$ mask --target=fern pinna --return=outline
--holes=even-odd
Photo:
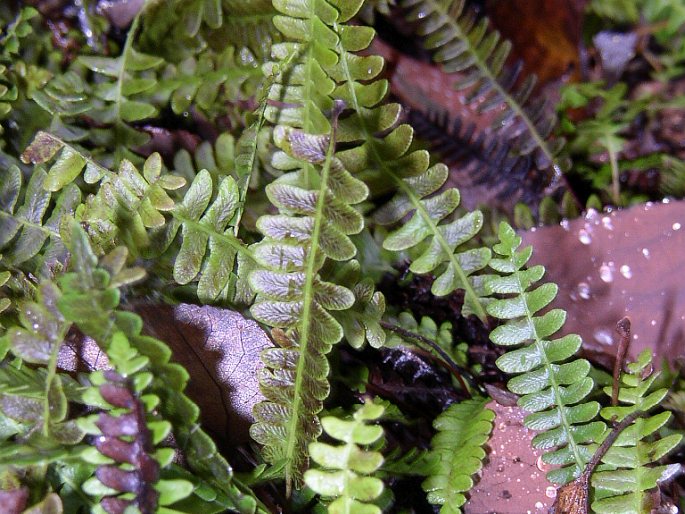
[[[310,445],[311,457],[322,469],[309,469],[304,476],[305,483],[314,491],[330,502],[327,509],[330,514],[354,513],[365,514],[381,514],[381,509],[371,503],[380,496],[384,488],[382,480],[371,475],[383,465],[383,457],[380,452],[367,448],[378,442],[383,437],[383,427],[373,424],[383,415],[384,409],[382,405],[370,401],[358,407],[351,420],[342,419],[332,416],[325,416],[321,421],[326,434],[343,444],[336,446],[316,441]]]
[[[654,464],[678,445],[682,439],[682,434],[671,434],[656,440],[652,436],[669,421],[672,415],[669,411],[664,411],[649,417],[639,417],[621,433],[602,459],[600,465],[591,478],[595,493],[592,511],[603,514],[626,513],[644,514],[652,511],[652,489],[656,488],[661,478],[669,475],[680,467],[678,464],[649,466]],[[621,374],[618,398],[620,405],[604,407],[600,412],[601,416],[609,422],[620,422],[630,414],[639,412],[645,413],[659,405],[668,393],[667,388],[653,388],[661,373],[652,370],[652,358],[650,349],[645,349],[634,362],[626,364],[627,371]],[[612,388],[607,386],[604,390],[608,396],[612,396]]]
[[[431,453],[437,455],[439,459],[434,469],[422,485],[427,494],[430,503],[441,505],[440,514],[457,514],[462,512],[460,508],[466,501],[466,494],[473,486],[472,476],[481,469],[486,453],[483,446],[488,440],[493,426],[494,412],[485,407],[488,400],[481,398],[473,398],[450,406],[434,420],[433,426],[437,431],[431,442]]]
[[[561,466],[547,473],[549,480],[558,483],[566,483],[580,474],[593,454],[592,444],[600,440],[606,429],[604,422],[593,421],[600,409],[598,402],[585,400],[594,387],[594,381],[588,375],[592,366],[585,359],[571,359],[580,348],[582,341],[578,335],[572,334],[556,339],[549,339],[565,324],[566,312],[560,309],[549,310],[543,314],[537,313],[553,302],[559,288],[553,283],[546,283],[531,289],[542,277],[545,271],[541,265],[524,268],[532,254],[531,246],[518,251],[522,240],[505,221],[499,225],[499,242],[492,247],[497,256],[491,260],[489,266],[501,276],[492,276],[487,283],[488,292],[498,297],[487,306],[489,315],[507,322],[491,331],[490,338],[495,344],[507,347],[515,347],[497,359],[497,366],[506,373],[518,375],[508,381],[508,388],[516,394],[522,395],[518,402],[519,406],[532,413],[525,418],[525,426],[540,432],[533,440],[533,446],[548,451],[542,457],[546,463]]]
[[[267,400],[254,407],[255,423],[251,428],[251,436],[264,446],[264,455],[268,462],[284,461],[286,481],[289,491],[293,482],[299,483],[307,463],[307,447],[321,432],[317,414],[329,392],[327,352],[343,337],[343,328],[328,311],[349,309],[355,302],[354,294],[348,288],[326,281],[322,275],[325,261],[350,261],[357,251],[348,236],[363,230],[363,216],[352,207],[367,198],[368,187],[349,173],[335,156],[335,127],[343,102],[333,100],[335,84],[327,71],[338,59],[335,49],[339,39],[333,27],[339,20],[339,10],[324,0],[308,2],[279,1],[274,4],[283,15],[275,16],[274,23],[291,42],[274,45],[273,54],[289,65],[279,70],[276,64],[270,66],[278,75],[269,90],[264,118],[275,125],[274,138],[281,151],[274,153],[272,164],[286,173],[266,188],[267,196],[280,214],[260,216],[257,225],[265,238],[253,248],[259,268],[250,275],[250,283],[257,295],[251,311],[256,318],[270,326],[286,330],[279,340],[281,347],[267,350],[261,355],[265,366],[260,376],[261,389]],[[333,125],[325,115],[333,109]]]
[[[570,165],[569,159],[560,155],[564,144],[563,139],[549,140],[557,120],[542,98],[530,99],[536,80],[534,75],[527,76],[518,87],[514,88],[521,70],[521,65],[514,66],[510,71],[503,68],[512,47],[509,41],[500,41],[500,33],[488,28],[489,20],[485,17],[478,20],[475,12],[465,8],[466,0],[401,0],[400,5],[409,10],[408,19],[418,22],[418,32],[425,37],[425,46],[434,51],[434,60],[442,64],[446,73],[460,73],[464,76],[455,83],[455,88],[469,90],[465,100],[470,103],[478,100],[478,111],[485,112],[504,104],[506,108],[493,125],[514,134],[514,151],[521,155],[533,154],[539,169],[552,171],[550,178],[552,185],[557,185]]]

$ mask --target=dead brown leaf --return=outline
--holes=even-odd
[[[214,307],[183,304],[175,306],[152,304],[138,304],[132,308],[144,320],[144,332],[160,339],[169,345],[173,353],[173,360],[183,365],[191,377],[185,393],[200,406],[203,425],[221,440],[232,444],[248,441],[248,429],[253,420],[252,407],[264,398],[259,390],[257,376],[261,363],[259,357],[261,350],[271,345],[269,338],[254,321],[247,320],[238,313]],[[70,371],[92,368],[103,369],[108,366],[107,360],[93,341],[79,337],[72,337],[60,354],[59,364],[62,369]]]

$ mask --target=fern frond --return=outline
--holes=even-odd
[[[440,458],[431,475],[423,482],[422,487],[428,494],[428,501],[432,504],[443,505],[440,510],[441,514],[453,514],[462,513],[460,508],[466,501],[466,494],[473,486],[472,476],[481,469],[486,455],[483,445],[488,441],[493,426],[494,412],[485,407],[489,399],[475,398],[449,406],[432,424],[437,431],[431,442],[431,452]]]
[[[182,114],[195,105],[201,112],[215,116],[221,116],[229,104],[248,99],[252,95],[263,75],[259,67],[252,63],[243,63],[233,47],[227,47],[219,53],[204,52],[197,56],[188,57],[177,65],[168,65],[161,71],[155,99],[159,102],[168,95],[170,107],[175,114]]]
[[[517,89],[513,89],[522,67],[518,66],[509,71],[503,68],[512,46],[509,41],[501,41],[499,32],[488,29],[489,20],[485,18],[478,20],[474,12],[465,8],[465,0],[402,0],[401,6],[411,10],[407,18],[418,23],[419,34],[425,37],[425,46],[434,52],[434,60],[442,65],[447,73],[461,73],[464,77],[455,83],[456,89],[469,89],[465,100],[470,103],[479,100],[478,110],[484,113],[504,103],[506,109],[492,125],[513,134],[514,150],[521,155],[533,154],[538,169],[551,171],[550,180],[554,186],[570,166],[570,161],[560,154],[565,142],[561,139],[551,140],[550,138],[557,121],[553,111],[549,110],[543,99],[530,99],[535,84],[536,76],[528,76]]]
[[[332,514],[339,513],[380,514],[382,509],[370,503],[380,496],[384,488],[383,482],[379,479],[371,476],[383,463],[383,456],[377,451],[364,449],[380,440],[383,435],[382,426],[371,424],[383,415],[383,406],[368,402],[356,410],[351,420],[345,420],[330,416],[324,417],[321,421],[325,432],[332,438],[343,443],[337,446],[316,442],[310,444],[310,451],[312,458],[322,469],[309,469],[304,476],[305,483],[314,491],[332,502],[328,504],[328,512]]]
[[[537,205],[546,185],[538,180],[530,172],[533,163],[530,156],[513,155],[509,143],[488,135],[483,131],[477,131],[473,123],[465,124],[459,116],[455,116],[451,119],[447,111],[443,109],[430,109],[426,113],[416,110],[410,110],[408,120],[419,137],[427,142],[431,151],[439,156],[453,170],[458,169],[458,177],[463,177],[463,185],[459,184],[462,188],[467,185],[485,185],[489,191],[493,191],[497,198],[504,202],[510,202],[516,198],[530,205]],[[501,180],[502,175],[507,176],[506,180]]]
[[[677,446],[682,440],[682,434],[672,434],[660,439],[655,440],[650,437],[670,420],[672,414],[667,411],[648,417],[639,417],[623,431],[602,459],[602,463],[592,477],[592,482],[595,492],[595,499],[591,506],[594,512],[607,514],[620,512],[641,514],[650,512],[650,490],[658,486],[659,479],[668,471],[669,465],[653,465]],[[600,411],[600,415],[609,422],[619,422],[634,412],[647,412],[662,402],[669,391],[665,388],[654,389],[653,385],[660,375],[658,371],[652,371],[652,361],[651,350],[645,349],[638,357],[636,361],[627,365],[627,371],[621,374],[618,400],[622,405],[605,407]],[[608,396],[612,396],[612,387],[607,387],[603,390]]]
[[[584,401],[595,385],[588,375],[592,365],[584,359],[570,360],[580,348],[582,341],[578,335],[572,334],[556,339],[548,339],[561,328],[566,318],[566,312],[560,309],[552,309],[540,315],[536,315],[555,299],[558,288],[554,283],[546,283],[531,289],[542,277],[545,270],[539,265],[526,269],[525,266],[532,254],[531,246],[518,251],[522,240],[507,223],[501,222],[499,229],[499,242],[492,248],[498,257],[491,260],[490,267],[501,275],[488,279],[487,288],[491,294],[504,296],[487,305],[489,315],[507,322],[491,331],[490,338],[493,343],[507,347],[517,346],[497,359],[497,366],[507,374],[518,374],[508,382],[508,388],[516,394],[522,395],[518,402],[520,407],[531,413],[524,420],[525,426],[539,432],[532,441],[534,447],[546,450],[543,459],[546,463],[561,466],[548,473],[548,480],[558,483],[565,483],[580,475],[593,453],[591,444],[599,441],[607,428],[603,422],[593,420],[599,412],[599,403]]]
[[[9,328],[4,337],[12,354],[27,363],[44,365],[42,373],[26,372],[34,377],[36,386],[43,390],[38,395],[33,387],[11,389],[5,389],[0,400],[0,409],[8,416],[20,422],[28,423],[31,428],[25,435],[28,439],[37,440],[30,434],[35,431],[46,438],[50,436],[57,439],[61,444],[77,444],[83,435],[67,417],[67,396],[65,392],[65,381],[70,382],[69,377],[62,377],[56,373],[58,352],[71,325],[58,310],[57,305],[61,295],[59,290],[53,283],[45,282],[39,287],[36,300],[32,302],[25,301],[18,305],[20,325]],[[40,439],[35,443],[40,446]],[[7,373],[14,371],[8,369]]]
[[[97,465],[94,476],[84,482],[82,487],[85,492],[96,497],[102,508],[108,513],[123,512],[129,507],[135,506],[143,512],[154,512],[161,506],[167,506],[189,496],[193,489],[193,484],[183,479],[160,479],[160,470],[170,466],[175,452],[173,448],[156,448],[171,432],[171,424],[153,413],[160,398],[148,390],[154,376],[147,369],[151,360],[139,354],[132,346],[123,332],[116,332],[113,336],[107,352],[114,370],[96,371],[89,375],[92,386],[85,394],[98,399],[92,402],[100,406],[102,412],[78,419],[79,426],[87,433],[95,437],[95,447],[98,451],[85,454],[85,460]],[[134,499],[127,493],[135,493]]]
[[[385,343],[386,335],[380,324],[381,319],[385,311],[385,299],[383,294],[375,290],[373,281],[368,278],[361,278],[361,266],[357,260],[351,260],[334,271],[334,282],[343,285],[352,291],[356,301],[349,309],[333,312],[333,315],[342,327],[346,342],[354,348],[361,348],[366,341],[372,348],[381,348]]]
[[[0,175],[0,251],[3,255],[0,266],[12,269],[28,265],[31,259],[38,258],[34,266],[30,266],[30,271],[45,275],[52,266],[59,262],[63,262],[67,252],[62,242],[60,231],[63,222],[72,215],[81,202],[81,193],[75,185],[66,186],[60,193],[54,195],[45,188],[48,176],[40,166],[34,170],[26,187],[22,189],[22,174],[16,166],[12,166]]]
[[[213,195],[212,179],[208,170],[202,170],[197,175],[182,200],[171,212],[173,219],[160,231],[164,238],[154,239],[155,254],[164,252],[174,240],[180,231],[180,247],[175,257],[173,276],[177,284],[187,284],[199,277],[197,291],[199,299],[204,303],[215,302],[219,297],[232,298],[230,290],[235,284],[234,265],[238,252],[247,252],[245,246],[234,236],[234,226],[236,213],[241,204],[236,181],[230,176],[222,179]]]
[[[357,251],[349,236],[363,230],[363,216],[353,207],[368,196],[367,185],[352,176],[334,154],[337,134],[325,114],[333,109],[334,127],[343,105],[332,98],[336,85],[325,70],[337,62],[335,50],[338,38],[333,28],[339,17],[338,11],[325,0],[306,2],[279,0],[274,4],[281,14],[273,22],[291,42],[274,45],[273,54],[280,61],[267,64],[267,75],[275,76],[273,85],[268,89],[264,118],[275,125],[274,141],[281,150],[273,155],[272,165],[286,173],[266,187],[266,194],[279,213],[260,217],[256,225],[265,238],[253,248],[259,268],[250,274],[250,283],[257,295],[251,311],[256,318],[270,326],[285,330],[280,347],[264,351],[262,357],[265,367],[260,376],[261,389],[267,400],[254,407],[256,423],[251,427],[252,438],[264,445],[263,454],[268,462],[285,461],[285,473],[288,492],[294,482],[299,483],[307,463],[307,447],[322,431],[317,416],[329,391],[327,353],[343,336],[342,325],[328,312],[350,309],[356,300],[350,289],[325,280],[323,267],[326,261],[349,261]],[[346,3],[355,13],[358,1]]]
[[[189,377],[187,371],[180,365],[171,361],[172,354],[168,346],[159,340],[142,334],[142,319],[137,315],[119,308],[120,291],[110,285],[113,279],[125,271],[119,269],[123,263],[121,259],[115,259],[119,264],[112,267],[114,274],[98,264],[85,233],[78,225],[74,223],[70,240],[71,264],[72,271],[61,276],[58,281],[62,294],[57,305],[64,318],[78,327],[83,334],[92,338],[113,362],[122,362],[121,373],[126,375],[142,363],[148,367],[139,379],[138,385],[147,385],[147,392],[156,395],[159,399],[156,409],[160,416],[171,423],[175,440],[194,473],[216,490],[226,495],[230,502],[226,507],[242,513],[254,513],[256,501],[250,494],[245,494],[238,489],[229,464],[219,453],[213,441],[199,426],[199,408],[183,393]],[[137,354],[131,357],[128,347]]]
[[[63,75],[57,75],[37,98],[37,102],[60,121],[62,117],[72,121],[74,116],[87,110],[88,116],[98,124],[100,128],[92,128],[87,132],[79,128],[71,129],[83,137],[87,136],[96,142],[96,146],[107,150],[102,156],[102,162],[109,167],[117,165],[125,158],[136,160],[132,150],[147,142],[148,136],[134,128],[129,124],[157,115],[158,109],[153,104],[150,96],[157,84],[156,78],[150,73],[164,62],[162,58],[139,52],[133,48],[144,6],[135,18],[118,57],[92,56],[78,56],[77,64],[83,66],[98,76],[95,86],[85,86],[78,73],[80,67],[76,65]]]
[[[17,17],[4,28],[0,28],[0,120],[6,118],[12,109],[12,105],[19,98],[19,91],[14,74],[12,72],[13,62],[20,50],[20,40],[32,32],[30,20],[38,15],[38,11],[32,7],[25,7],[19,11]],[[3,127],[0,124],[0,135],[3,131]]]
[[[336,29],[340,37],[335,47],[340,59],[331,69],[331,75],[338,84],[333,94],[345,100],[353,113],[341,121],[340,141],[357,144],[352,148],[337,155],[351,173],[359,173],[378,189],[387,191],[389,187],[398,193],[374,215],[374,222],[384,225],[396,225],[406,217],[410,218],[402,227],[391,232],[383,243],[384,248],[394,251],[413,251],[416,255],[410,267],[413,272],[423,274],[432,273],[437,275],[431,291],[438,296],[446,295],[459,288],[465,291],[463,315],[474,314],[484,320],[486,315],[482,302],[484,292],[479,278],[472,275],[486,266],[490,253],[487,248],[463,249],[462,245],[472,239],[482,226],[482,213],[475,211],[457,219],[450,219],[460,202],[460,194],[455,188],[436,193],[446,182],[448,174],[447,168],[441,164],[429,167],[429,153],[422,150],[408,152],[414,132],[409,125],[395,126],[400,114],[399,104],[381,104],[387,90],[387,80],[374,80],[383,68],[383,59],[377,56],[359,56],[353,53],[367,48],[374,36],[372,28],[353,26]],[[348,2],[337,1],[336,5],[349,17],[354,10],[348,8]],[[376,136],[389,131],[384,137]]]

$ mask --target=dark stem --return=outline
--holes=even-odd
[[[601,444],[587,464],[583,474],[589,477],[618,437],[622,431],[635,421],[637,418],[645,416],[647,414],[642,411],[636,411],[629,414],[620,422],[615,425],[614,426],[609,434]]]
[[[433,351],[437,352],[469,397],[472,397],[471,393],[466,384],[463,377],[476,389],[480,390],[478,385],[468,371],[456,363],[449,354],[442,349],[438,344],[430,339],[391,323],[384,321],[379,322],[383,328],[397,334],[408,342],[418,343],[428,345]]]
[[[619,335],[620,339],[617,350],[616,359],[613,370],[613,377],[611,405],[615,407],[618,403],[618,399],[620,382],[620,374],[624,364],[630,342],[631,330],[631,323],[629,317],[624,317],[616,324],[616,331]]]

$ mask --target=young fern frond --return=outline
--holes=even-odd
[[[58,262],[63,262],[67,252],[61,240],[60,230],[63,223],[81,203],[81,193],[75,185],[69,185],[56,195],[45,189],[48,176],[40,166],[34,170],[26,187],[22,189],[22,173],[16,166],[12,166],[0,175],[0,252],[2,256],[0,268],[23,269],[41,275],[47,274],[51,266]],[[23,197],[22,203],[18,204]]]
[[[542,459],[547,463],[561,466],[548,473],[548,480],[564,484],[581,474],[594,451],[589,445],[600,440],[606,429],[604,422],[594,420],[600,409],[598,402],[585,400],[594,387],[594,381],[588,375],[592,365],[584,359],[570,360],[580,348],[582,341],[578,335],[572,334],[556,339],[549,339],[562,327],[567,315],[562,309],[552,309],[543,314],[536,315],[555,299],[558,288],[554,283],[546,283],[531,289],[542,277],[545,270],[541,265],[524,268],[532,254],[531,246],[518,251],[522,240],[507,223],[501,222],[499,229],[499,242],[492,248],[498,256],[490,261],[490,267],[502,276],[491,276],[486,285],[491,294],[504,297],[493,300],[487,307],[489,315],[507,322],[491,331],[490,338],[493,343],[507,347],[517,346],[497,359],[497,366],[506,373],[518,375],[508,381],[508,389],[521,396],[518,402],[520,407],[531,413],[524,420],[525,426],[539,432],[532,441],[534,447],[547,450]]]
[[[405,216],[411,218],[399,228],[392,231],[383,243],[384,248],[394,251],[413,251],[416,255],[410,266],[411,271],[422,274],[432,273],[437,275],[431,291],[438,296],[444,296],[459,288],[465,291],[463,315],[475,314],[484,321],[487,315],[482,304],[484,293],[480,279],[472,275],[486,266],[490,253],[487,248],[461,249],[462,245],[472,239],[482,226],[483,218],[479,211],[471,212],[460,218],[450,219],[460,202],[459,191],[453,188],[436,193],[445,183],[449,174],[446,166],[439,164],[429,167],[429,153],[422,150],[408,152],[413,136],[413,129],[407,124],[396,126],[402,108],[397,104],[381,104],[389,86],[385,80],[374,80],[383,68],[383,60],[378,56],[359,56],[351,53],[367,49],[375,33],[368,27],[350,26],[336,27],[336,31],[340,36],[335,47],[340,59],[331,68],[331,76],[338,83],[333,94],[345,100],[353,111],[351,115],[341,120],[339,141],[357,144],[353,148],[339,152],[338,156],[348,170],[368,179],[369,183],[381,190],[390,188],[397,191],[393,198],[376,212],[372,220],[383,225],[397,225]],[[341,20],[345,20],[357,11],[359,2],[337,1],[336,5],[341,9]],[[388,133],[382,137],[377,137],[381,133]]]
[[[639,417],[619,435],[617,439],[601,460],[602,464],[598,467],[591,480],[595,494],[592,506],[593,513],[612,514],[618,512],[645,514],[652,511],[650,490],[657,487],[659,480],[669,470],[667,465],[652,465],[677,446],[682,440],[682,434],[672,434],[660,439],[653,439],[653,434],[670,421],[671,413],[667,411],[648,417]],[[604,407],[599,414],[609,422],[620,422],[627,416],[635,412],[647,412],[662,402],[669,391],[665,388],[654,389],[653,385],[661,373],[651,370],[652,364],[651,350],[647,349],[640,354],[635,362],[627,364],[627,371],[621,374],[618,399],[621,405]],[[608,396],[612,396],[612,387],[607,387],[603,390]]]
[[[328,505],[328,512],[332,514],[341,513],[380,514],[382,509],[370,503],[380,496],[384,488],[382,480],[371,476],[383,463],[383,457],[380,452],[364,448],[378,442],[383,437],[383,427],[371,423],[383,416],[383,406],[369,402],[358,408],[350,421],[331,416],[324,417],[321,421],[325,432],[332,438],[343,443],[337,446],[319,442],[310,443],[311,458],[323,469],[309,469],[304,476],[305,483],[314,491],[326,499],[332,500]]]
[[[262,358],[265,365],[260,377],[261,389],[267,400],[254,407],[255,422],[250,431],[253,438],[264,446],[263,454],[268,462],[283,461],[288,493],[294,482],[298,484],[307,465],[307,447],[322,431],[317,416],[329,391],[327,353],[343,336],[343,328],[329,312],[353,307],[356,298],[348,288],[327,281],[322,275],[325,261],[348,261],[354,257],[356,248],[348,236],[363,230],[363,216],[353,207],[368,196],[367,185],[352,176],[335,156],[336,131],[324,114],[332,109],[334,127],[343,105],[331,97],[336,86],[324,69],[338,61],[334,49],[339,39],[332,27],[338,19],[338,11],[325,0],[318,0],[306,3],[285,0],[274,3],[281,14],[273,22],[291,42],[274,45],[272,54],[282,61],[266,67],[276,71],[276,79],[267,96],[270,100],[264,111],[265,118],[275,125],[274,140],[281,151],[273,155],[273,165],[287,173],[266,187],[267,196],[280,213],[260,216],[257,226],[265,238],[253,248],[259,268],[250,274],[250,284],[257,295],[251,310],[256,319],[272,327],[285,330],[280,347],[263,351]]]
[[[551,170],[550,185],[557,185],[563,174],[570,166],[570,161],[560,154],[564,144],[562,139],[550,140],[551,135],[557,122],[556,116],[547,106],[543,99],[530,99],[536,80],[534,75],[528,76],[519,87],[514,89],[521,67],[516,65],[510,72],[503,68],[511,48],[510,41],[501,41],[499,32],[488,29],[489,21],[486,17],[478,21],[475,12],[465,8],[466,0],[402,0],[399,5],[411,10],[408,16],[410,20],[418,22],[419,34],[425,37],[425,46],[434,52],[434,61],[441,63],[447,73],[462,73],[464,78],[455,83],[456,89],[469,89],[466,101],[470,103],[480,99],[477,110],[484,112],[505,104],[506,109],[492,125],[502,130],[513,128],[513,149],[520,155],[532,154],[540,170]]]
[[[466,494],[473,486],[472,476],[481,469],[486,455],[483,445],[488,441],[493,426],[494,412],[484,407],[489,399],[473,398],[450,406],[434,420],[433,425],[437,432],[431,443],[431,452],[438,456],[439,460],[431,474],[421,485],[428,494],[428,501],[432,504],[442,505],[440,514],[453,514],[462,513],[460,508],[466,501]]]

